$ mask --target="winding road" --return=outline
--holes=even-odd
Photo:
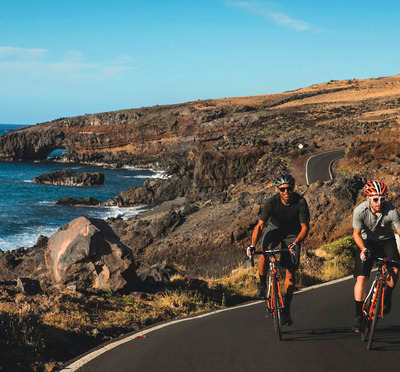
[[[285,370],[302,371],[369,371],[385,369],[397,370],[400,363],[400,297],[398,289],[394,295],[392,313],[378,323],[372,351],[366,351],[366,343],[361,343],[359,335],[351,330],[354,312],[354,304],[352,296],[354,281],[351,277],[326,285],[315,287],[296,293],[292,306],[293,326],[284,328],[283,341],[278,341],[274,334],[272,319],[266,318],[264,305],[260,300],[245,305],[195,317],[161,324],[129,336],[124,339],[108,345],[64,367],[63,371],[95,372],[162,371],[265,371],[270,370],[281,371]]]
[[[306,167],[306,181],[308,185],[313,183],[319,180],[324,182],[333,178],[332,169],[332,163],[336,160],[345,156],[345,149],[339,149],[335,150],[318,154],[312,156],[307,160]]]

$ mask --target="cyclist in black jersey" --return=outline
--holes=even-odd
[[[262,249],[265,250],[272,246],[274,247],[280,243],[283,248],[289,248],[292,253],[287,252],[281,254],[281,266],[286,267],[285,278],[284,324],[289,325],[293,323],[290,313],[290,306],[294,292],[295,282],[295,273],[299,265],[300,257],[300,246],[308,234],[310,216],[308,206],[306,200],[300,195],[294,192],[295,180],[290,174],[285,173],[278,176],[274,183],[277,188],[278,194],[268,198],[264,206],[258,222],[254,229],[252,236],[252,244],[247,249],[247,255],[251,258],[251,252],[254,248],[263,230],[267,226],[265,233],[262,240]],[[260,284],[258,298],[265,298],[268,264],[267,259],[261,254],[258,261],[259,267]]]

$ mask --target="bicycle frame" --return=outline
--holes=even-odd
[[[283,309],[284,306],[282,296],[281,289],[279,283],[279,278],[276,259],[273,255],[269,259],[269,270],[268,279],[267,302],[267,309],[275,316],[276,309],[279,308]],[[273,282],[273,277],[275,277],[276,283],[278,283],[277,288],[277,292],[278,302],[276,305],[275,300]]]
[[[369,292],[364,301],[363,306],[363,311],[364,315],[368,317],[368,320],[372,321],[374,316],[375,311],[377,304],[377,299],[380,287],[382,287],[382,294],[380,304],[381,304],[380,309],[379,317],[383,317],[383,306],[384,296],[386,288],[386,276],[388,271],[386,263],[382,263],[378,269],[374,280],[372,284]]]
[[[375,278],[367,295],[364,301],[362,310],[363,320],[361,334],[361,340],[366,341],[368,336],[368,339],[367,349],[370,351],[377,322],[379,318],[383,318],[384,302],[387,282],[388,264],[399,264],[399,262],[385,258],[379,257],[375,259],[380,262]]]
[[[288,249],[275,249],[277,250],[257,251],[252,254],[261,254],[268,257],[269,262],[268,283],[267,295],[266,300],[266,305],[267,313],[271,313],[274,320],[274,324],[275,332],[278,338],[278,340],[282,340],[282,333],[283,313],[284,305],[281,291],[279,281],[278,268],[279,262],[275,256],[276,253],[287,252],[290,250]],[[250,259],[253,267],[254,265],[254,258],[253,255]]]

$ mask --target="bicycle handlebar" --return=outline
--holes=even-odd
[[[387,258],[379,257],[375,257],[374,256],[373,261],[379,262],[379,266],[380,266],[386,263],[386,264],[390,264],[390,266],[395,265],[400,265],[400,261],[392,260]],[[363,260],[365,261],[362,261],[362,265],[365,265],[367,260]],[[370,257],[369,259],[371,259]]]
[[[249,259],[251,262],[252,267],[254,267],[254,255],[259,254],[257,255],[263,254],[263,255],[267,254],[268,255],[272,255],[276,253],[286,252],[291,251],[288,249],[274,249],[274,250],[256,251],[254,251],[252,255]]]
[[[400,261],[393,260],[386,258],[378,257],[374,260],[379,261],[381,261],[381,263],[387,263],[396,264],[400,264]]]

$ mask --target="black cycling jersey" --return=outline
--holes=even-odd
[[[301,223],[309,223],[310,219],[310,215],[307,203],[303,197],[297,193],[293,193],[290,205],[287,206],[282,203],[279,193],[267,199],[260,216],[260,219],[265,222],[268,222],[269,218],[271,218],[271,223],[277,227],[285,235],[298,235],[301,230]]]

